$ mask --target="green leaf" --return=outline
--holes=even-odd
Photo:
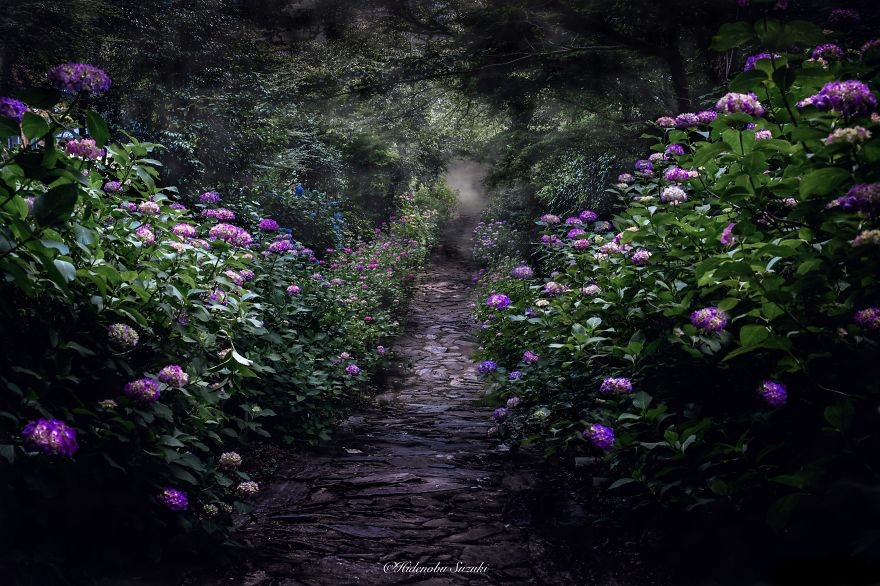
[[[710,47],[712,50],[722,52],[740,46],[750,40],[754,37],[754,31],[751,25],[746,22],[738,22],[734,23],[727,23],[721,26],[717,35],[713,37]]]
[[[777,69],[773,74],[772,78],[775,84],[783,91],[788,90],[794,83],[796,75],[796,71],[792,68],[785,66]]]
[[[0,138],[7,138],[11,136],[15,136],[19,135],[20,131],[20,126],[14,122],[6,118],[0,117]]]
[[[61,224],[70,218],[77,202],[79,193],[76,184],[64,184],[51,189],[46,193],[36,198],[34,204],[34,217],[41,226],[53,226]]]
[[[95,140],[98,147],[103,147],[106,143],[110,136],[110,132],[107,124],[100,115],[93,111],[88,111],[86,115],[87,117],[87,127],[89,136]]]
[[[706,143],[706,146],[700,146],[696,151],[693,157],[693,162],[695,166],[701,166],[723,153],[730,151],[730,148],[724,143],[719,142],[717,143]]]
[[[812,195],[827,195],[832,193],[840,186],[852,176],[849,171],[845,169],[837,167],[831,167],[816,170],[809,173],[802,180],[800,186],[800,193],[801,197],[805,198]]]
[[[766,340],[770,336],[770,332],[766,326],[760,325],[745,325],[740,330],[740,344],[745,347],[750,347],[757,346]]]
[[[71,263],[67,261],[59,259],[54,259],[53,262],[55,266],[68,283],[74,280],[76,276],[76,270],[75,266]]]
[[[231,353],[232,356],[235,361],[245,366],[249,366],[253,364],[253,361],[246,358],[240,354],[236,350],[232,350]]]
[[[709,485],[710,490],[714,493],[721,496],[726,496],[729,492],[729,488],[726,482],[721,479],[716,477],[712,479]]]
[[[59,91],[52,89],[29,89],[18,93],[16,98],[33,108],[44,110],[48,110],[57,104],[62,95]]]
[[[743,93],[756,90],[762,86],[764,81],[768,80],[767,73],[757,68],[737,74],[729,83],[729,88],[731,91]]]
[[[790,494],[775,501],[769,508],[767,515],[767,521],[770,526],[777,530],[781,530],[789,523],[790,519],[800,500],[801,494]]]
[[[784,32],[789,44],[799,44],[805,46],[812,46],[824,42],[825,38],[821,28],[817,25],[806,21],[792,21],[784,25]]]
[[[22,131],[28,139],[33,140],[44,137],[45,135],[49,133],[49,126],[44,118],[30,112],[26,112],[23,117],[21,124]]]
[[[615,489],[630,483],[635,482],[635,479],[631,478],[621,478],[612,483],[608,488],[610,490]]]
[[[843,431],[849,428],[853,419],[855,410],[853,402],[849,401],[845,401],[828,407],[824,411],[824,416],[827,422],[838,431]]]

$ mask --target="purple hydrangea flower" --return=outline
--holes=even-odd
[[[785,385],[771,380],[762,381],[757,390],[766,403],[775,407],[785,405],[787,398],[787,391]]]
[[[361,373],[361,369],[356,365],[354,364],[350,364],[345,368],[345,372],[351,376],[357,376]]]
[[[514,268],[511,272],[511,276],[518,279],[526,279],[530,278],[534,275],[534,271],[529,266],[523,265]]]
[[[185,223],[178,223],[172,228],[172,232],[176,235],[182,238],[192,238],[196,237],[197,233],[196,227]]]
[[[89,160],[95,160],[103,157],[106,153],[104,149],[98,148],[95,139],[75,139],[67,141],[64,145],[64,149],[67,154]]]
[[[843,59],[845,53],[838,45],[831,43],[824,43],[826,44],[821,44],[814,48],[810,55],[814,59],[836,60]]]
[[[613,377],[604,379],[600,387],[599,392],[603,394],[628,394],[633,392],[633,388],[631,380],[627,378],[618,378]]]
[[[590,223],[595,222],[598,218],[597,213],[591,210],[582,210],[578,215],[579,219],[580,219],[584,222]],[[630,181],[632,180],[632,176],[630,174]],[[620,177],[618,179],[620,182]]]
[[[611,230],[612,226],[610,222],[604,221],[597,221],[593,226],[593,231],[597,233],[601,232],[605,232]]]
[[[122,186],[121,182],[117,181],[107,181],[103,186],[103,191],[106,193],[118,193],[122,191]]]
[[[848,25],[857,24],[861,19],[860,13],[857,10],[844,8],[838,8],[831,11],[827,20],[827,24],[832,25]]]
[[[155,403],[160,398],[160,386],[157,380],[150,378],[144,378],[129,382],[124,387],[124,394],[129,397],[140,403],[147,404]]]
[[[628,173],[621,173],[620,175],[619,173],[617,180],[621,183],[631,183],[634,181],[634,177],[632,174]]]
[[[595,423],[592,423],[583,433],[583,437],[595,446],[595,447],[606,451],[611,450],[614,444],[614,432],[612,428]]]
[[[523,373],[519,371],[513,371],[508,374],[508,379],[511,380],[518,380],[523,377]]]
[[[512,397],[511,397],[507,400],[506,405],[508,409],[514,409],[519,405],[521,401],[519,397],[514,396]]]
[[[721,331],[725,329],[728,322],[728,318],[725,312],[717,307],[711,306],[694,311],[690,317],[691,323],[697,328],[705,332],[711,333]]]
[[[567,232],[566,237],[569,239],[575,239],[586,234],[586,231],[581,228],[573,228]]]
[[[652,255],[650,252],[644,249],[638,249],[632,256],[631,261],[634,265],[638,266],[642,266],[648,264]]]
[[[762,140],[768,140],[773,138],[772,131],[765,129],[757,130],[755,134],[755,139],[759,141]]]
[[[286,289],[286,294],[289,296],[293,296],[298,295],[301,293],[301,289],[298,285],[294,284],[290,284]]]
[[[199,202],[203,204],[212,204],[216,203],[220,201],[220,197],[219,193],[212,191],[201,193],[199,197]]]
[[[507,408],[503,407],[499,407],[493,411],[492,418],[497,421],[503,421],[507,417],[509,413]]]
[[[158,379],[162,382],[174,387],[182,387],[188,384],[188,374],[178,365],[168,365],[160,370],[158,374]]]
[[[155,244],[157,239],[155,233],[151,229],[150,224],[144,224],[138,228],[135,232],[135,236],[143,242],[147,246]]]
[[[576,250],[581,251],[587,250],[590,247],[591,243],[589,239],[577,239],[572,243],[572,247]]]
[[[829,208],[839,207],[845,211],[867,213],[874,217],[880,209],[880,183],[874,183],[870,184],[857,184],[851,187],[847,193],[843,196],[831,201],[827,206]]]
[[[176,211],[184,211],[187,209],[184,205],[177,202],[176,202],[169,204],[169,208]]]
[[[847,116],[866,115],[871,113],[877,106],[877,100],[867,85],[857,80],[848,80],[830,82],[824,85],[820,92],[803,100],[796,105],[800,108],[812,105],[821,111],[832,111]]]
[[[276,231],[280,228],[278,222],[273,219],[269,218],[262,218],[259,223],[259,230],[264,231]]]
[[[245,281],[250,281],[254,279],[255,275],[254,271],[247,269],[243,269],[239,271],[240,275],[243,277]]]
[[[22,431],[22,435],[26,444],[48,456],[66,456],[71,457],[77,450],[76,431],[60,420],[40,418],[36,421],[32,421],[26,424]]]
[[[871,307],[857,311],[854,315],[854,319],[855,323],[864,328],[873,331],[880,331],[880,307]]]
[[[667,146],[664,152],[668,155],[681,156],[685,154],[685,147],[681,144],[675,143]]]
[[[8,97],[0,97],[0,117],[6,118],[20,124],[24,114],[28,109],[26,105],[18,100]]]
[[[242,247],[246,247],[252,243],[253,238],[246,230],[227,223],[220,223],[209,229],[209,238],[212,240],[220,239],[234,246]]]
[[[716,104],[716,110],[721,113],[744,113],[758,117],[763,116],[765,111],[754,93],[743,94],[741,93],[730,92],[721,98]]]
[[[565,285],[554,281],[548,281],[543,287],[544,292],[550,295],[554,295],[563,293],[569,290]]]
[[[187,494],[183,491],[171,488],[166,488],[159,494],[159,500],[165,507],[174,512],[182,512],[188,509],[188,501]]]
[[[486,360],[481,362],[478,367],[478,371],[482,374],[486,374],[497,371],[497,362],[490,360]]]
[[[236,492],[243,497],[251,497],[255,495],[259,492],[259,486],[257,482],[251,481],[245,481],[238,484],[236,488]]]
[[[138,205],[138,212],[148,215],[157,215],[161,212],[160,207],[156,202],[152,201],[144,201]]]
[[[49,70],[47,76],[52,85],[58,89],[72,93],[87,92],[94,95],[98,95],[108,91],[112,83],[108,75],[102,70],[92,65],[77,63],[65,63],[56,66]]]
[[[719,240],[722,245],[727,247],[733,245],[735,241],[735,238],[733,234],[733,228],[735,227],[735,223],[729,223],[723,230]]]
[[[540,221],[544,222],[546,224],[557,224],[561,221],[559,217],[555,215],[551,214],[545,214],[540,217]]]
[[[675,117],[675,124],[677,128],[681,129],[685,129],[694,127],[700,125],[700,120],[697,114],[688,112],[679,114]]]
[[[290,251],[294,250],[295,246],[288,240],[278,240],[269,244],[266,250],[270,253],[281,253]]]
[[[523,362],[530,364],[536,364],[541,358],[536,354],[529,350],[524,352],[522,358]]]
[[[636,171],[653,171],[654,169],[653,164],[648,160],[638,160],[634,163],[634,167]]]
[[[675,166],[667,169],[664,174],[664,179],[671,182],[682,183],[694,178],[698,176],[698,172],[684,169]]]
[[[668,116],[663,116],[656,119],[655,123],[659,126],[663,128],[671,128],[676,126],[676,122],[675,118]]]
[[[124,350],[128,350],[136,347],[139,341],[139,336],[136,330],[125,324],[119,323],[115,323],[108,326],[108,338],[111,344]]]
[[[509,297],[503,294],[497,293],[493,293],[487,298],[486,305],[495,309],[501,310],[506,308],[512,303]]]
[[[754,69],[756,64],[758,60],[767,59],[780,58],[782,55],[763,52],[758,54],[752,55],[746,58],[745,64],[743,70],[744,71],[748,71]]]
[[[717,116],[717,112],[713,110],[704,110],[696,113],[696,117],[701,124],[708,124],[715,120]]]
[[[216,209],[206,209],[202,211],[202,216],[215,219],[222,221],[233,221],[237,218],[234,212],[228,209],[224,208],[218,208]]]

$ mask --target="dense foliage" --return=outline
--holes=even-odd
[[[26,560],[36,539],[44,550],[69,554],[68,531],[89,526],[91,553],[118,546],[117,530],[148,532],[175,526],[221,535],[230,527],[232,511],[248,511],[248,499],[259,491],[237,449],[262,436],[300,445],[326,438],[332,422],[387,359],[385,346],[397,335],[412,276],[425,259],[427,247],[452,200],[445,186],[421,187],[395,199],[396,214],[361,241],[344,241],[343,217],[330,209],[338,227],[321,233],[333,245],[317,253],[292,237],[286,215],[317,212],[322,194],[296,186],[270,218],[258,205],[227,205],[220,193],[183,194],[158,182],[162,146],[133,139],[111,144],[109,127],[97,113],[77,106],[90,94],[103,94],[111,82],[104,72],[90,65],[66,64],[50,70],[49,79],[57,89],[22,92],[17,99],[0,97],[0,136],[11,145],[0,148],[0,315],[0,380],[5,390],[0,406],[0,517],[4,530],[3,561]]]
[[[659,503],[672,508],[767,512],[770,525],[784,527],[799,506],[820,508],[841,482],[877,484],[877,409],[880,387],[872,367],[880,357],[880,289],[877,282],[880,202],[880,143],[877,101],[880,43],[876,39],[847,50],[807,21],[784,22],[766,17],[723,27],[713,44],[720,51],[749,44],[757,49],[711,110],[660,117],[647,137],[657,139],[651,155],[620,176],[613,192],[621,201],[610,223],[588,210],[566,219],[548,213],[540,218],[534,266],[512,267],[509,260],[491,267],[483,283],[486,301],[476,313],[483,322],[481,370],[492,383],[494,397],[508,403],[494,411],[495,426],[489,432],[509,442],[536,442],[550,453],[599,456],[613,479],[611,486],[637,506]]]

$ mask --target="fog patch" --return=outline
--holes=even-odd
[[[459,208],[462,214],[469,214],[478,213],[487,206],[487,202],[485,188],[483,184],[488,172],[487,167],[475,161],[456,159],[448,163],[445,178],[448,185],[456,192],[459,203]]]

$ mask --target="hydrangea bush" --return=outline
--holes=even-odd
[[[875,455],[880,446],[877,419],[880,384],[873,367],[880,355],[878,220],[880,210],[880,122],[877,106],[880,48],[867,42],[865,51],[830,49],[824,31],[808,23],[766,20],[726,25],[714,41],[720,51],[750,44],[754,53],[730,82],[728,92],[704,111],[660,117],[646,137],[657,140],[652,153],[623,171],[610,193],[620,199],[619,214],[596,222],[545,214],[537,221],[540,264],[529,271],[483,283],[484,295],[502,292],[512,300],[502,313],[480,304],[475,311],[482,322],[480,360],[492,359],[498,368],[485,374],[500,405],[515,398],[516,408],[491,424],[490,435],[508,442],[537,442],[550,454],[590,454],[601,458],[614,480],[611,486],[642,504],[765,510],[772,526],[783,526],[800,505],[818,504],[838,477],[876,485]],[[521,359],[527,349],[541,356],[537,363]]]
[[[230,526],[232,510],[244,511],[259,488],[246,471],[254,469],[232,449],[260,436],[298,444],[325,438],[336,415],[388,358],[385,347],[399,331],[398,316],[439,221],[426,196],[417,203],[412,192],[396,198],[397,216],[358,243],[345,246],[342,230],[331,232],[338,247],[314,251],[292,237],[268,211],[251,206],[225,206],[223,193],[181,194],[157,183],[161,145],[136,141],[111,142],[111,131],[98,113],[77,109],[82,94],[100,95],[112,85],[108,74],[89,64],[64,64],[49,71],[51,88],[0,99],[0,333],[3,397],[0,403],[0,524],[7,528],[48,526],[54,517],[91,526],[168,524],[222,534]],[[9,137],[19,137],[16,146],[7,147]]]

